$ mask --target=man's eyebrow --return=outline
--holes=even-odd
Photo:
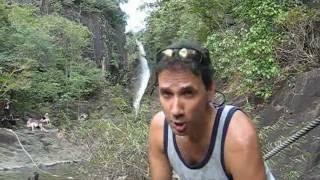
[[[186,86],[181,88],[183,89],[180,90],[185,91],[195,90],[195,88],[193,86],[189,85]]]
[[[181,90],[193,90],[197,89],[193,86],[189,84],[183,86],[182,85]],[[170,90],[170,89],[169,85],[168,87],[166,86],[160,87],[159,85],[159,90]]]
[[[168,87],[159,87],[159,89],[161,92],[164,91],[169,91],[171,89]]]

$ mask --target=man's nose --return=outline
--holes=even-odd
[[[182,115],[183,117],[183,103],[182,103],[180,98],[179,97],[175,97],[173,100],[173,103],[171,109],[172,115],[175,116],[173,117],[177,119],[181,117]]]

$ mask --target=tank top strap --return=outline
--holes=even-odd
[[[229,179],[233,179],[231,175],[227,173],[225,166],[224,157],[224,148],[226,136],[230,122],[234,114],[237,110],[240,110],[240,108],[230,105],[226,105],[222,108],[224,108],[220,117],[218,130],[217,131],[217,138],[215,144],[215,150],[213,156],[218,157],[222,167],[225,173],[228,177]]]
[[[166,119],[165,117],[164,122],[164,126],[163,130],[164,128],[163,135],[163,143],[164,143],[163,145],[165,154],[167,157],[168,159],[168,135],[169,137],[168,129],[169,129],[167,120]]]

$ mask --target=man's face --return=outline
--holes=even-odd
[[[181,135],[181,136],[190,134],[192,128],[196,127],[200,127],[204,120],[205,113],[207,113],[209,106],[208,101],[213,97],[214,88],[212,87],[207,91],[205,87],[201,78],[195,75],[191,71],[185,70],[179,70],[177,71],[164,69],[158,76],[160,102],[169,124],[176,135]]]

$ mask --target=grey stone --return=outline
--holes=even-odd
[[[264,147],[269,147],[266,151],[270,150],[277,145],[274,143],[283,140],[302,128],[309,122],[320,116],[320,70],[317,69],[312,71],[304,73],[298,76],[295,81],[295,86],[290,87],[288,83],[283,83],[281,88],[275,94],[272,98],[270,104],[263,108],[260,112],[255,112],[261,117],[260,128],[262,128],[261,133],[266,137]],[[270,159],[270,166],[277,179],[299,179],[310,180],[319,179],[320,165],[320,127],[316,127],[302,138]]]

